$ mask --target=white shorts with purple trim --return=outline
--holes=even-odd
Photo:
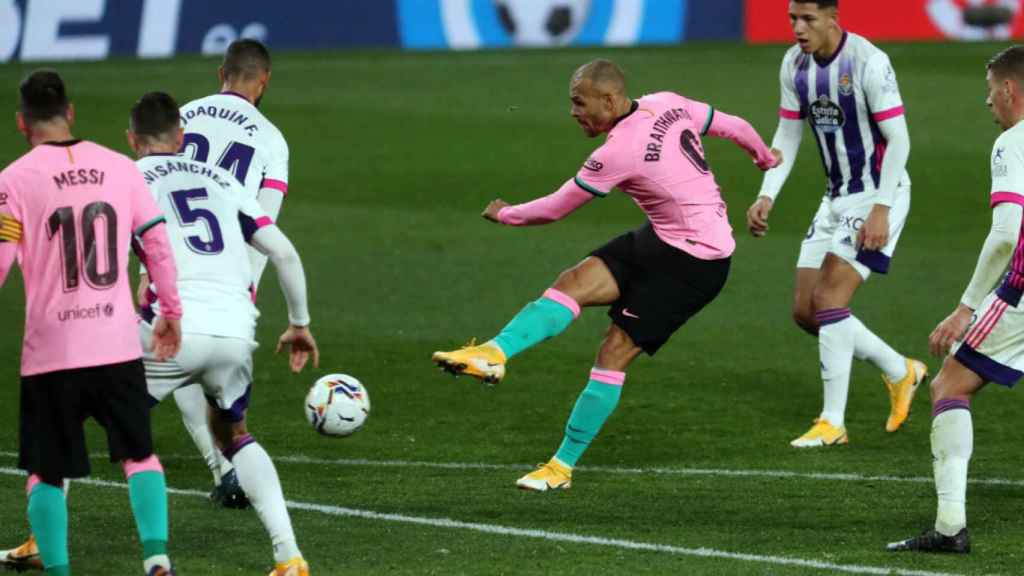
[[[896,192],[889,216],[890,236],[887,244],[881,251],[865,251],[857,249],[857,235],[875,204],[875,194],[870,191],[832,199],[827,196],[823,198],[801,247],[797,267],[817,269],[821,267],[827,253],[831,252],[842,258],[853,266],[865,281],[873,271],[884,274],[888,272],[891,259],[905,224],[910,208],[910,186],[901,185]]]
[[[984,380],[1012,387],[1024,374],[1024,311],[1008,303],[993,292],[987,297],[976,311],[964,338],[953,347],[951,354],[962,364],[977,374]]]
[[[183,333],[181,348],[176,357],[166,361],[158,361],[152,355],[152,326],[142,321],[140,329],[144,351],[143,359],[148,392],[155,401],[159,402],[179,388],[193,384],[200,384],[208,401],[218,409],[224,418],[234,422],[240,421],[248,407],[253,371],[252,353],[258,345],[250,340],[231,337],[221,337],[191,333]]]

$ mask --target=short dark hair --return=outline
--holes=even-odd
[[[259,74],[271,71],[271,56],[265,45],[255,39],[239,39],[230,44],[225,54],[222,66],[226,79],[236,79],[249,80],[257,78]]]
[[[161,139],[171,134],[180,127],[180,119],[179,106],[172,96],[163,92],[151,92],[146,94],[137,102],[133,105],[130,115],[130,128],[137,136],[153,139]]]
[[[987,69],[996,77],[1002,79],[1011,77],[1019,82],[1024,83],[1024,46],[1020,45],[1016,45],[1001,51],[991,58],[987,64]]]
[[[819,8],[834,8],[838,9],[839,0],[791,0],[794,2],[799,4],[803,4],[812,3],[817,4]]]
[[[20,96],[20,111],[25,119],[30,123],[50,120],[57,117],[63,117],[67,112],[69,105],[64,82],[58,73],[51,69],[39,69],[29,74],[21,83],[19,88]]]

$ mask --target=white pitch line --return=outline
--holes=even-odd
[[[561,532],[518,528],[489,524],[466,522],[445,518],[433,518],[391,513],[383,513],[321,504],[287,501],[288,509],[319,513],[334,516],[462,530],[466,530],[489,534],[577,544],[583,544],[631,550],[665,553],[674,555],[729,560],[805,568],[852,574],[912,576],[964,576],[954,573],[908,570],[900,568],[837,564],[791,557],[761,555],[723,551],[705,547],[695,548]],[[126,489],[128,484],[87,478],[74,483],[103,487]],[[206,498],[205,492],[167,487],[168,494]],[[7,467],[0,467],[0,474],[11,476],[25,476],[23,471]]]
[[[628,475],[703,476],[717,477],[795,479],[804,479],[824,481],[857,482],[934,483],[934,478],[917,476],[867,475],[852,473],[821,473],[763,469],[725,469],[652,467],[648,468],[593,466],[579,466],[576,471]],[[495,464],[489,463],[354,459],[323,459],[300,455],[271,456],[278,463],[344,466],[446,469],[453,470],[501,470],[520,471],[532,469],[536,466],[524,464]],[[997,486],[1024,487],[1024,480],[999,478],[968,478],[969,484]],[[158,454],[162,460],[201,460],[198,456],[174,454]],[[17,453],[0,451],[0,457],[17,457]],[[92,459],[107,459],[107,454],[91,454]]]

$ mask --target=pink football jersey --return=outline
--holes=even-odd
[[[705,157],[701,139],[712,125],[714,111],[709,105],[689,100],[672,92],[661,92],[640,98],[634,111],[623,119],[609,132],[606,142],[594,152],[578,172],[575,180],[580,187],[598,196],[607,195],[614,187],[621,187],[649,217],[657,236],[667,243],[702,259],[718,259],[730,256],[735,247],[726,207]]]
[[[38,145],[0,173],[0,212],[7,212],[23,223],[23,234],[19,244],[5,244],[0,254],[0,274],[5,276],[16,256],[24,278],[26,301],[26,318],[21,367],[22,376],[123,362],[141,357],[142,352],[127,267],[132,234],[141,234],[164,219],[135,164],[129,158],[88,141]]]

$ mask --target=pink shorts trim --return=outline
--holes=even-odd
[[[554,288],[549,288],[543,293],[543,297],[554,301],[566,307],[572,312],[574,319],[580,317],[581,309],[578,303],[570,296]]]
[[[801,111],[794,111],[783,108],[780,108],[779,113],[780,118],[792,120],[798,120],[802,119]]]
[[[261,188],[267,188],[274,189],[280,191],[283,195],[287,196],[288,192],[288,183],[278,180],[264,178],[261,184]]]
[[[904,114],[905,110],[904,106],[899,106],[883,111],[877,113],[873,115],[873,119],[877,122],[881,122],[892,118],[900,116]]]
[[[625,372],[614,371],[601,369],[594,367],[590,373],[590,379],[595,381],[617,386],[623,386],[626,376]]]
[[[992,194],[991,196],[990,205],[993,207],[1001,203],[1012,203],[1024,206],[1024,196],[1017,193],[1005,191],[1000,191]]]
[[[134,475],[142,472],[153,471],[163,473],[164,471],[160,462],[156,455],[154,454],[144,460],[138,461],[127,460],[123,462],[123,469],[127,479]]]
[[[28,478],[26,485],[26,494],[30,496],[35,486],[43,482],[40,477],[32,473]]]
[[[267,216],[262,216],[254,220],[257,229],[265,227],[274,224],[273,220]]]

